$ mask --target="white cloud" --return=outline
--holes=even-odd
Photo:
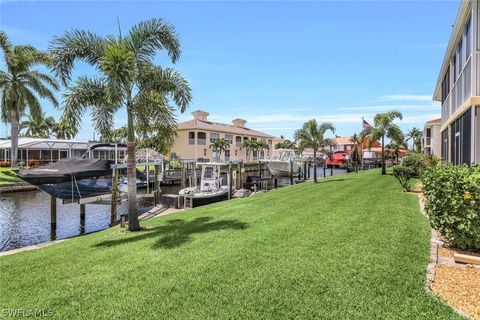
[[[389,95],[385,95],[380,97],[381,100],[390,101],[432,101],[432,95],[424,95],[404,94],[391,94]]]
[[[346,111],[369,111],[367,112],[382,111],[394,110],[403,111],[436,110],[440,110],[440,104],[436,102],[432,102],[427,104],[409,104],[387,105],[364,106],[358,107],[341,107],[337,110]]]

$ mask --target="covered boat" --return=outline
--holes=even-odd
[[[112,171],[110,161],[98,159],[84,159],[74,158],[72,159],[63,159],[57,162],[42,167],[34,168],[23,171],[18,174],[20,178],[38,187],[56,198],[65,199],[77,199],[111,193],[111,179]]]

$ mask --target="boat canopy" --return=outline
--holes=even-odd
[[[63,159],[55,163],[40,167],[26,170],[19,173],[18,176],[22,179],[34,185],[50,184],[54,184],[71,181],[73,177],[78,180],[94,177],[110,175],[112,174],[111,165],[110,167],[111,161],[91,158],[87,159],[82,159],[75,158],[71,159]]]

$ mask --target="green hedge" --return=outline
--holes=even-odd
[[[455,245],[463,249],[480,249],[480,167],[456,166],[442,164],[431,167],[422,174],[423,190],[426,197],[426,211],[429,216],[432,227],[436,229]]]
[[[411,168],[413,172],[413,176],[418,178],[422,175],[423,171],[430,167],[434,166],[438,163],[438,159],[432,155],[428,155],[421,153],[412,153],[404,158],[402,161],[403,166]]]

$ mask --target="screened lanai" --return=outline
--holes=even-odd
[[[114,160],[119,160],[124,158],[126,154],[126,148],[123,146],[103,146],[90,151],[90,147],[99,143],[92,142],[69,140],[46,139],[40,138],[19,138],[18,147],[18,161],[24,161],[27,165],[29,160],[36,160],[42,164],[51,163],[66,158],[79,158],[88,151],[86,158],[92,158]],[[11,140],[0,140],[0,161],[11,161]]]

